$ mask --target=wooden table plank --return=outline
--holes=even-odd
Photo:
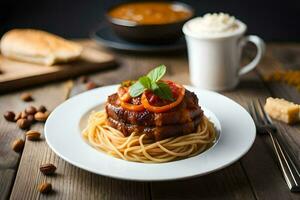
[[[277,165],[277,161],[275,157],[268,137],[266,136],[257,135],[255,142],[251,149],[240,161],[243,168],[250,182],[252,188],[254,192],[257,199],[295,199],[299,198],[299,195],[291,193],[288,188]],[[246,107],[246,104],[252,100],[257,99],[265,100],[270,94],[266,89],[261,81],[255,73],[250,73],[242,79],[241,83],[236,90],[229,92],[224,92],[225,95],[233,99],[242,105]]]
[[[15,173],[16,173],[15,169],[1,169],[0,172],[0,199],[8,199],[8,196],[9,198],[11,188],[14,182]]]
[[[223,170],[207,175],[197,178],[190,179],[186,180],[177,181],[159,182],[151,183],[152,198],[157,200],[162,199],[171,199],[175,200],[184,199],[245,199],[255,199],[255,196],[254,196],[246,176],[239,162],[238,162]]]
[[[273,44],[275,45],[270,45],[269,50],[267,56],[270,58],[277,58],[275,59],[269,59],[273,62],[263,62],[264,67],[259,68],[258,72],[261,76],[265,76],[275,70],[281,69],[287,70],[291,69],[292,70],[300,70],[300,58],[299,60],[300,46],[298,45],[293,45],[289,44],[283,45],[279,45]],[[285,134],[281,136],[289,145],[290,151],[294,154],[294,158],[300,167],[300,123],[292,126],[288,126],[283,123],[276,122],[277,126],[283,131],[279,132]],[[286,84],[274,82],[268,82],[264,81],[265,85],[269,88],[272,96],[288,99],[287,100],[300,104],[300,93],[295,87],[286,85]]]
[[[8,122],[3,118],[3,114],[8,110],[19,112],[24,110],[28,105],[32,105],[39,106],[43,101],[39,101],[41,93],[49,92],[50,95],[52,91],[59,92],[60,84],[52,84],[38,89],[34,89],[28,90],[29,92],[40,91],[34,93],[34,98],[37,100],[31,103],[26,103],[21,100],[20,97],[21,92],[12,93],[5,95],[0,96],[0,111],[1,115],[0,120],[0,125],[1,129],[0,134],[0,178],[1,179],[0,184],[0,199],[8,197],[13,183],[20,159],[21,153],[15,153],[11,148],[11,144],[15,139],[20,138],[24,138],[24,131],[18,128],[15,123]]]

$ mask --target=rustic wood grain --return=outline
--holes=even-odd
[[[82,170],[67,163],[54,154],[46,144],[43,137],[43,140],[38,142],[27,141],[21,161],[17,176],[10,199],[36,199],[40,198],[55,199],[148,199],[148,188],[147,184],[143,183],[124,181],[117,180],[101,176]],[[44,176],[39,170],[39,166],[45,163],[51,163],[58,167],[54,176]],[[40,194],[37,188],[39,184],[45,181],[51,183],[54,191],[51,194],[47,195]],[[42,126],[39,126],[34,128],[42,131]]]
[[[15,139],[20,138],[24,139],[24,131],[19,129],[14,122],[8,122],[4,119],[3,115],[7,110],[11,110],[17,113],[22,111],[29,105],[38,106],[47,102],[46,100],[48,96],[43,94],[53,95],[64,92],[61,86],[62,84],[58,83],[39,88],[40,89],[32,89],[27,91],[32,93],[35,100],[34,102],[27,103],[22,101],[20,98],[22,91],[0,96],[0,114],[1,112],[0,121],[0,125],[1,129],[0,134],[0,189],[0,199],[8,196],[10,192],[15,176],[22,153],[15,153],[11,148],[11,144]],[[55,105],[51,105],[54,106],[49,108],[53,109]]]
[[[258,69],[258,73],[262,76],[271,72],[277,69],[294,70],[300,70],[300,61],[299,56],[300,50],[300,46],[296,45],[287,44],[285,45],[270,45],[267,56],[273,61],[268,63],[265,62],[263,67]],[[290,152],[293,152],[294,158],[300,167],[300,125],[298,124],[292,126],[288,126],[280,122],[275,122],[281,131],[279,134],[282,133],[282,139],[286,141],[289,145]],[[282,83],[272,82],[263,82],[270,91],[271,95],[276,97],[283,98],[296,103],[300,104],[300,92],[295,89],[297,88]]]
[[[0,199],[8,199],[8,198],[10,194],[11,187],[14,181],[15,174],[15,170],[13,169],[1,169],[0,172]]]
[[[250,182],[253,191],[257,199],[297,199],[300,197],[298,194],[294,194],[290,192],[284,180],[277,164],[278,163],[273,151],[268,136],[257,135],[255,142],[251,149],[240,161],[241,165],[245,172]],[[225,95],[233,99],[239,103],[247,108],[247,104],[252,100],[261,99],[259,100],[264,101],[266,97],[270,96],[270,94],[262,82],[256,74],[257,73],[250,73],[242,79],[241,83],[235,91],[228,92],[224,92]]]
[[[202,199],[300,199],[299,194],[294,194],[289,191],[283,179],[267,137],[258,136],[251,150],[238,162],[222,170],[205,176],[187,180],[149,183],[122,181],[96,175],[70,165],[55,155],[46,144],[44,140],[37,142],[26,141],[26,143],[10,198],[15,199],[35,199],[39,198],[62,199]],[[113,54],[119,59],[120,67],[114,70],[91,75],[90,79],[101,85],[118,84],[121,80],[134,79],[160,64],[165,64],[168,68],[167,77],[183,84],[189,84],[188,71],[188,66],[185,54],[171,55],[143,55],[116,53],[109,50],[103,50]],[[258,98],[263,99],[270,95],[285,94],[285,88],[281,89],[281,93],[273,93],[271,86],[261,81],[260,77],[267,72],[266,68],[279,62],[273,58],[281,54],[280,45],[270,46],[276,53],[269,54],[270,49],[268,47],[268,55],[260,65],[259,69],[243,78],[237,90],[224,92],[225,95],[244,105],[250,100]],[[11,124],[1,120],[0,124],[6,131],[0,133],[0,145],[4,145],[5,149],[0,146],[0,158],[7,160],[0,171],[0,186],[0,192],[5,191],[3,198],[9,196],[10,186],[14,177],[16,167],[18,163],[19,156],[10,150],[7,141],[23,134]],[[52,85],[34,89],[32,94],[40,96],[35,103],[43,103],[53,108],[65,99],[66,92],[66,84],[58,83]],[[17,99],[18,93],[0,96],[0,111],[10,106],[13,108],[17,107],[21,109],[24,105]],[[50,162],[58,167],[56,176],[46,177],[38,171],[39,164]],[[300,127],[281,126],[288,130],[288,141],[292,143],[293,148],[299,153],[299,136],[292,132]],[[41,181],[48,181],[53,184],[54,192],[46,196],[38,193],[37,186]],[[75,86],[73,95],[84,90],[84,85],[74,80]],[[289,58],[278,56],[278,59],[293,60],[294,66],[298,61],[292,52]],[[38,123],[34,128],[42,131],[43,126]],[[99,48],[93,43],[87,41],[92,47]],[[294,46],[290,52],[298,48]],[[7,136],[12,131],[14,135]],[[7,156],[7,153],[15,157]],[[267,89],[271,88],[271,93]]]
[[[97,175],[82,170],[67,163],[55,155],[46,144],[44,140],[37,142],[27,141],[25,147],[11,196],[11,199],[18,199],[23,198],[28,199],[45,197],[38,192],[37,188],[40,183],[44,181],[52,182],[54,192],[47,196],[47,198],[60,199],[149,199],[149,183],[122,181],[113,179]],[[124,76],[108,71],[91,78],[95,80],[98,84],[104,84],[106,79],[109,80],[114,80],[119,82]],[[38,169],[41,164],[50,162],[57,166],[57,175],[52,177],[47,177],[41,174]],[[47,101],[53,105],[57,104],[63,101],[65,96],[68,92],[67,91],[53,95],[53,99],[48,97]],[[81,89],[80,91],[84,88],[79,81],[74,81],[76,87]],[[43,126],[39,125],[34,129],[42,131]],[[66,89],[70,87],[69,81],[65,86]],[[120,69],[116,69],[121,71],[120,74],[127,74]]]
[[[153,183],[151,184],[152,198],[157,200],[162,199],[172,199],[176,200],[183,199],[245,199],[255,199],[255,196],[254,196],[248,181],[239,163],[236,163],[223,170],[207,175],[198,178],[188,179],[190,180],[173,181]]]

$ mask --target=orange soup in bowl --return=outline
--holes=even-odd
[[[130,21],[143,25],[166,24],[173,23],[185,20],[191,17],[193,14],[192,12],[183,6],[176,4],[171,3],[173,2],[135,2],[129,3],[122,4],[116,7],[109,11],[108,15],[113,18],[118,19]]]

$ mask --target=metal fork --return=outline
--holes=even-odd
[[[300,192],[300,177],[299,170],[297,166],[291,158],[290,154],[287,150],[286,146],[280,138],[276,134],[277,129],[269,118],[267,114],[266,114],[260,101],[258,100],[256,104],[253,100],[248,106],[248,109],[250,114],[254,120],[257,130],[258,134],[264,134],[266,133],[270,136],[276,157],[278,158],[279,165],[285,180],[291,192]]]

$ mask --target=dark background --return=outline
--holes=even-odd
[[[41,29],[70,38],[87,38],[91,30],[95,29],[104,18],[103,15],[104,11],[112,5],[124,1],[118,0],[0,0],[0,35],[13,28],[36,28]],[[274,0],[213,0],[181,0],[193,6],[196,10],[196,15],[202,15],[208,12],[225,12],[235,16],[248,25],[248,34],[256,34],[268,41],[296,41],[300,42],[300,0],[282,0],[280,1]]]

